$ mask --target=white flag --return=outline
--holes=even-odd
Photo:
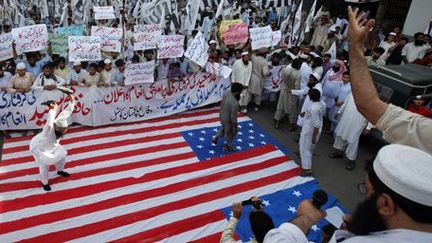
[[[317,0],[314,0],[314,2],[312,6],[305,22],[306,22],[306,26],[304,32],[305,33],[306,33],[310,32],[312,25],[314,21],[314,14],[316,7]]]
[[[329,49],[326,53],[330,54],[331,56],[331,61],[332,63],[335,59],[336,61],[337,51],[336,42],[335,40]]]
[[[216,14],[215,15],[215,19],[217,19],[223,12],[223,8],[225,1],[226,0],[220,0],[217,10]]]
[[[295,16],[293,29],[292,34],[292,38],[294,46],[295,44],[296,46],[298,42],[298,38],[300,34],[301,18],[302,13],[303,1],[301,1],[298,8],[297,9]]]
[[[427,23],[427,24],[424,34],[432,35],[432,18],[431,21]]]
[[[195,26],[198,16],[200,0],[189,0],[186,6],[186,13],[187,13],[184,25],[183,25],[188,34],[189,34],[194,30]]]
[[[315,15],[313,19],[314,22],[321,16],[322,12],[323,5],[321,5],[321,6]]]

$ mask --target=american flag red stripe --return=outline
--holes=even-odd
[[[27,148],[30,137],[23,139],[9,139],[5,145],[5,162],[0,164],[0,242],[22,241],[27,242],[54,242],[63,241],[87,242],[162,241],[167,242],[204,241],[213,242],[218,241],[227,221],[220,209],[229,206],[233,201],[247,198],[251,195],[264,195],[311,180],[298,177],[299,169],[296,164],[274,146],[268,145],[243,152],[234,153],[224,157],[200,162],[182,136],[181,132],[206,126],[215,127],[219,126],[217,107],[189,112],[168,118],[123,125],[110,126],[92,129],[81,127],[71,129],[62,142],[69,152],[65,169],[72,174],[69,178],[57,177],[50,180],[54,191],[44,192],[39,181],[37,165]],[[246,121],[250,119],[242,116],[239,121]]]

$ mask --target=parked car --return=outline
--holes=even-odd
[[[406,65],[373,66],[369,67],[379,95],[383,101],[394,104],[406,109],[410,101],[417,95],[428,94],[432,93],[432,69],[418,64],[408,64]],[[378,140],[379,144],[383,145],[387,144],[381,133],[377,130],[373,129],[370,134],[372,138]]]

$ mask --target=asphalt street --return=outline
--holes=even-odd
[[[356,168],[352,171],[345,170],[345,159],[331,159],[328,155],[334,151],[332,147],[331,138],[330,134],[323,132],[315,150],[315,154],[312,166],[314,175],[323,189],[332,194],[341,201],[346,208],[351,211],[356,207],[357,203],[364,199],[364,195],[360,194],[356,186],[364,180],[365,173],[364,168],[366,161],[374,158],[377,151],[376,145],[367,137],[362,137],[360,142]],[[273,118],[275,110],[275,105],[266,105],[257,112],[252,109],[248,109],[248,116],[250,117],[277,140],[288,148],[291,152],[290,156],[296,163],[300,165],[300,158],[293,153],[299,150],[296,140],[298,136],[298,132],[288,132],[288,125],[287,121],[281,124],[281,129],[274,129]]]

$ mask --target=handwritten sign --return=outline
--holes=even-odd
[[[114,19],[116,18],[114,13],[114,9],[113,6],[110,6],[96,7],[97,6],[93,7],[94,12],[95,16],[95,20],[108,19]]]
[[[115,28],[96,26],[92,26],[91,31],[91,36],[100,36],[102,41],[101,44],[102,51],[115,52],[121,52],[121,39],[123,35],[123,30],[120,28]]]
[[[227,29],[223,35],[223,39],[225,44],[227,45],[243,43],[246,43],[248,39],[248,25],[243,23],[241,24],[230,25]]]
[[[134,40],[134,50],[142,50],[155,49],[157,48],[158,40],[162,33],[161,26],[158,24],[152,24],[148,25],[139,25],[135,26],[135,32],[133,36]]]
[[[35,25],[17,28],[12,29],[12,37],[16,44],[17,52],[21,53],[26,52],[38,51],[47,48],[48,44],[48,35],[47,28],[45,24],[41,24],[39,25]]]
[[[271,76],[267,78],[264,82],[264,89],[270,92],[276,92],[280,91],[282,84],[282,73],[283,69],[287,66],[283,65],[279,65],[281,66],[273,66],[271,70]]]
[[[219,63],[213,63],[207,62],[206,67],[206,72],[208,72],[219,77],[228,78],[232,71],[232,70],[230,67],[223,65]]]
[[[225,20],[221,21],[221,22],[219,26],[219,33],[225,33],[226,30],[232,25],[237,25],[242,23],[242,20],[238,19],[233,19],[235,20]]]
[[[142,83],[153,83],[154,81],[154,76],[155,62],[153,61],[148,61],[150,62],[138,63],[135,64],[129,63],[126,64],[125,75],[125,84],[128,85]]]
[[[182,35],[162,35],[159,40],[158,47],[157,58],[160,59],[171,58],[182,57],[184,53],[184,36]]]
[[[60,27],[56,29],[56,34],[62,35],[75,36],[81,36],[85,34],[85,26],[83,25],[77,25],[79,26],[74,26]]]
[[[69,36],[69,62],[80,61],[97,61],[102,59],[101,54],[101,37],[97,36]]]
[[[0,35],[0,61],[6,60],[11,58],[13,57],[12,46],[12,41],[13,41],[11,33],[8,33]]]
[[[276,30],[278,31],[273,31],[272,34],[272,46],[276,46],[279,45],[280,41],[281,43],[282,35],[281,30]]]
[[[160,24],[148,24],[144,25],[135,25],[134,28],[134,32],[136,33],[143,32],[152,33],[156,33],[160,35],[162,34],[162,29]]]
[[[49,38],[51,45],[52,53],[54,54],[58,54],[62,56],[66,56],[68,52],[68,35],[60,34],[62,35],[51,34],[50,32],[49,37]]]
[[[271,47],[272,45],[273,36],[273,32],[270,26],[265,26],[267,27],[263,27],[251,28],[249,29],[252,47],[252,50],[256,50],[262,48]]]
[[[200,32],[198,32],[198,33],[192,41],[188,47],[185,53],[185,57],[186,57],[203,68],[209,57],[208,53],[208,49],[209,47],[205,39],[204,35]]]

